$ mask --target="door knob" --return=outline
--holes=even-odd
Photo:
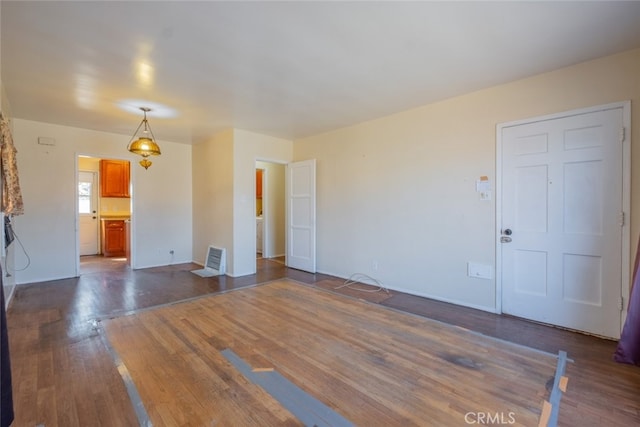
[[[507,228],[503,232],[504,235],[508,236],[512,235],[512,230]]]

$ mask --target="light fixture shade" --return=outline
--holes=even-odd
[[[145,137],[141,137],[130,144],[129,149],[130,152],[146,157],[153,155],[160,155],[161,153],[160,147],[158,145],[155,141],[149,138]]]
[[[142,156],[143,160],[139,163],[146,169],[153,163],[146,159],[150,156],[156,156],[161,154],[160,148],[156,142],[152,131],[147,120],[146,113],[151,110],[149,108],[141,107],[140,109],[144,112],[144,117],[140,124],[134,133],[127,147],[130,152]],[[138,137],[138,133],[143,126],[143,130]]]
[[[145,157],[139,162],[140,165],[146,169],[148,169],[152,164],[152,162]]]

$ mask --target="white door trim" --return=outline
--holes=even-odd
[[[130,226],[130,252],[128,261],[129,265],[132,269],[136,269],[136,253],[137,249],[135,232],[136,228],[136,220],[134,200],[136,184],[136,169],[132,167],[130,170],[130,187],[131,191],[130,200],[131,219]],[[88,152],[74,152],[75,185],[74,189],[76,196],[78,187],[79,157],[83,156],[101,159],[114,159],[127,161],[134,164],[130,159],[122,157],[99,154]],[[75,221],[75,277],[80,277],[80,253],[79,230],[79,201],[77,195],[75,198],[75,211],[74,215]],[[98,191],[100,191],[100,175],[98,172]],[[100,208],[98,208],[98,214],[100,214]],[[100,201],[98,201],[98,206],[100,205]],[[100,195],[97,199],[100,200]]]
[[[272,201],[268,194],[269,187],[282,185],[282,191],[285,191],[285,184],[284,179],[281,184],[277,181],[273,182],[273,177],[269,176],[268,172],[269,168],[267,167],[258,166],[258,162],[282,166],[285,170],[288,163],[289,162],[258,157],[254,159],[254,174],[257,169],[263,169],[263,197],[262,201],[263,215],[263,249],[262,258],[272,258],[280,255],[268,247],[276,245],[271,241],[281,237],[272,226],[271,222],[275,219],[272,218],[271,211],[275,205],[273,199]],[[257,214],[257,205],[254,199],[253,212]],[[253,226],[256,230],[254,236],[257,232],[257,225],[254,218]],[[254,185],[253,194],[256,194],[256,185],[254,179]],[[257,244],[253,251],[254,257],[257,251]],[[283,209],[286,216],[286,206],[282,206]],[[257,261],[254,272],[254,274],[257,270]]]
[[[630,204],[631,193],[630,189],[631,181],[631,158],[630,154],[631,140],[631,101],[619,102],[563,112],[509,122],[497,124],[496,129],[496,219],[495,230],[496,264],[495,268],[496,274],[496,313],[502,313],[502,246],[500,242],[500,229],[502,222],[502,162],[503,142],[502,137],[503,129],[509,127],[589,113],[618,109],[622,109],[623,125],[625,132],[623,144],[622,177],[623,181],[622,208],[626,219],[622,228],[622,245],[621,249],[622,267],[621,275],[622,279],[622,287],[621,291],[624,298],[622,306],[620,325],[624,325],[627,313],[627,305],[630,289]]]
[[[265,249],[268,247],[268,242],[267,238],[269,237],[268,222],[270,220],[269,215],[269,199],[266,194],[267,192],[267,170],[268,169],[256,166],[254,171],[262,170],[262,234],[263,232],[262,241],[262,246],[261,250],[262,258],[269,258],[270,256]],[[257,216],[257,210],[254,206],[254,210]],[[257,220],[256,222],[256,236],[257,234]],[[256,245],[256,253],[258,252],[257,243]]]

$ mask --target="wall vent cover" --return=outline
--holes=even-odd
[[[194,270],[191,272],[201,277],[211,277],[225,274],[226,260],[226,249],[216,247],[211,244],[208,248],[207,255],[205,261],[205,265],[203,269]]]

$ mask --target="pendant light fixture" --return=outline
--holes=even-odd
[[[141,156],[144,158],[138,163],[147,170],[153,163],[147,158],[150,156],[155,156],[161,154],[160,148],[156,142],[147,119],[147,112],[151,111],[151,109],[144,107],[140,107],[144,115],[145,116],[133,135],[128,145],[128,150],[133,153]],[[143,126],[143,130],[139,135],[139,132]]]

